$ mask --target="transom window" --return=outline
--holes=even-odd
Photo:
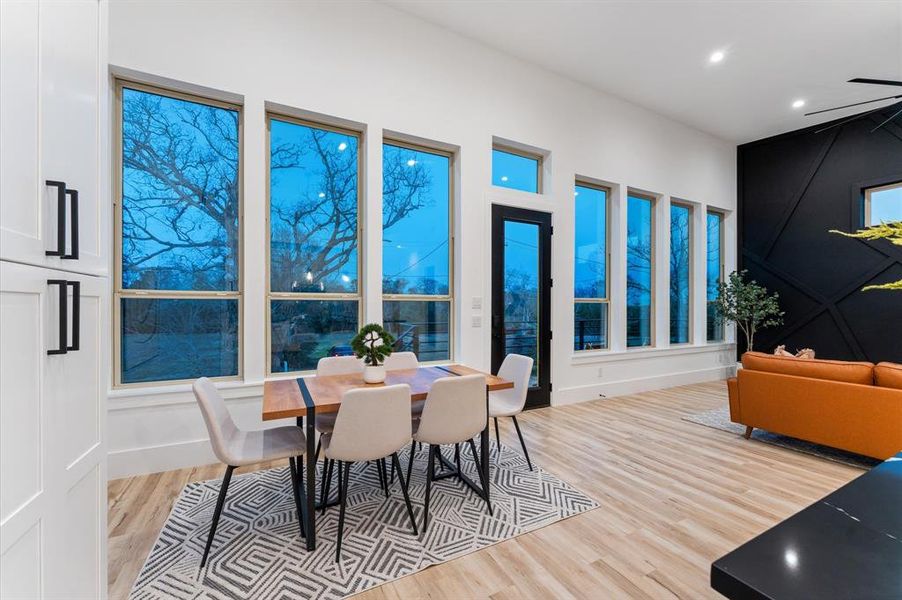
[[[865,218],[865,226],[873,226],[883,223],[898,222],[902,221],[902,182],[897,182],[889,185],[872,188],[865,190],[865,200],[864,204]]]
[[[493,149],[492,156],[492,185],[533,193],[542,193],[542,157],[506,147],[496,145]]]
[[[235,377],[240,375],[241,232],[240,188],[241,107],[212,100],[131,83],[117,82],[115,207],[116,251],[114,298],[116,385],[193,379],[200,376]]]
[[[396,337],[395,350],[414,351],[422,362],[448,360],[452,355],[452,292],[453,282],[452,259],[453,246],[452,223],[452,154],[394,141],[386,141],[383,145],[383,280],[383,326]]]
[[[628,196],[627,217],[627,347],[652,346],[653,335],[654,223],[654,199],[631,192]]]
[[[718,285],[723,279],[724,275],[723,248],[723,214],[713,211],[708,211],[706,218],[706,237],[707,245],[706,270],[707,342],[719,342],[724,340],[724,324],[721,318],[716,314],[715,305],[719,296]]]
[[[607,249],[608,229],[608,189],[582,182],[577,182],[574,193],[575,214],[574,233],[575,244],[574,253],[574,338],[573,347],[575,351],[603,349],[608,347],[608,284],[607,275],[608,253]]]
[[[673,202],[670,207],[670,344],[690,343],[691,339],[691,324],[692,250],[692,210],[690,206]]]
[[[358,189],[360,133],[274,115],[268,115],[269,141],[269,311],[270,373],[315,370],[319,357],[352,354],[349,343],[358,328],[360,308],[359,213]]]

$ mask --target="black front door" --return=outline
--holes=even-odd
[[[550,327],[551,250],[551,215],[547,213],[493,204],[492,211],[492,370],[496,373],[507,354],[514,353],[533,357],[534,363],[526,404],[527,408],[546,406],[550,403],[551,384],[550,377],[550,342],[552,334]]]

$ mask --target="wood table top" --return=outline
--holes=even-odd
[[[308,376],[303,379],[315,408],[315,414],[333,413],[338,411],[343,394],[350,389],[392,385],[405,383],[411,387],[411,401],[425,400],[432,383],[439,378],[457,375],[485,374],[488,391],[495,391],[513,388],[514,382],[459,364],[436,366],[426,366],[413,369],[386,371],[385,383],[375,384],[365,384],[362,373],[327,376]],[[264,385],[262,417],[264,421],[286,418],[305,416],[307,408],[297,379],[265,381]]]

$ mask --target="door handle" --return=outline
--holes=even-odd
[[[72,343],[66,346],[66,351],[80,351],[80,281],[67,281],[67,287],[71,287],[73,291],[72,314]]]
[[[47,279],[48,285],[54,285],[59,286],[59,340],[58,347],[47,351],[47,355],[57,355],[68,353],[67,340],[68,326],[67,317],[67,297],[68,281],[60,279]]]
[[[66,240],[66,183],[61,181],[47,180],[44,182],[48,186],[57,188],[57,246],[56,250],[46,250],[44,255],[51,256],[58,256],[62,257],[66,254],[65,250]]]
[[[63,259],[79,259],[79,214],[78,210],[79,198],[77,190],[71,190],[67,189],[65,193],[70,199],[70,211],[71,221],[70,225],[71,253],[65,253],[60,257]],[[65,250],[64,244],[61,248]]]

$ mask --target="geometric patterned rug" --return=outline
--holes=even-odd
[[[755,428],[750,439],[789,449],[858,468],[867,470],[883,462],[877,459],[814,443]],[[730,421],[729,407],[723,407],[683,417],[683,420],[703,425],[720,430],[738,434],[744,434],[746,426]]]
[[[484,502],[454,477],[433,482],[428,532],[413,536],[397,477],[386,500],[374,464],[355,464],[350,477],[341,562],[334,562],[338,506],[328,508],[325,515],[316,514],[317,549],[309,554],[300,535],[287,466],[233,477],[206,568],[199,567],[221,481],[213,480],[188,484],[178,498],[131,591],[130,599],[254,598],[259,599],[342,598],[472,552],[597,507],[597,502],[535,465],[531,473],[521,453],[502,445],[500,458],[496,444],[491,441],[491,485],[493,516],[488,515]],[[425,447],[416,453],[409,491],[417,523],[421,530],[427,452]],[[468,447],[462,446],[463,469],[472,480],[479,481]],[[402,468],[407,469],[407,448],[400,455]]]

